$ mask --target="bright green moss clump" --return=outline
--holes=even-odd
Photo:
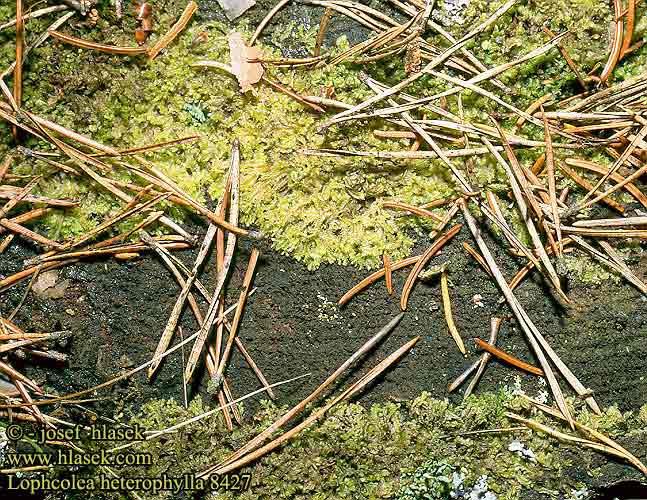
[[[201,201],[219,198],[228,166],[230,147],[235,137],[241,139],[242,165],[242,223],[255,227],[272,240],[274,247],[306,263],[311,269],[329,261],[364,267],[375,266],[385,252],[395,259],[406,256],[414,244],[415,231],[430,231],[430,224],[382,208],[382,201],[392,199],[418,204],[452,194],[457,188],[447,169],[437,161],[406,160],[388,161],[365,158],[327,158],[303,155],[300,150],[321,147],[364,150],[400,150],[409,148],[410,141],[377,139],[372,131],[390,127],[383,122],[364,122],[332,128],[323,136],[315,131],[323,118],[290,98],[264,85],[257,86],[255,95],[241,95],[233,78],[217,69],[191,68],[191,63],[202,58],[228,62],[227,28],[215,22],[202,22],[198,17],[162,55],[149,64],[143,58],[115,57],[49,42],[32,54],[26,68],[24,107],[113,147],[126,148],[175,139],[198,133],[201,141],[149,154],[149,158],[181,187]],[[526,2],[515,7],[489,31],[476,38],[470,47],[487,65],[494,66],[518,57],[545,42],[541,18],[550,10],[553,31],[574,30],[567,45],[575,61],[587,72],[605,56],[608,38],[605,30],[611,15],[607,6],[578,1],[554,8],[550,2]],[[112,196],[95,185],[60,174],[52,174],[40,192],[49,195],[81,198],[82,207],[67,214],[57,213],[44,220],[52,237],[63,238],[89,230],[117,206]],[[559,98],[574,93],[576,85],[560,54],[555,50],[500,77],[513,91],[506,99],[520,108],[549,91]],[[321,95],[328,88],[334,89],[335,98],[354,104],[370,94],[358,78],[358,68],[344,64],[310,71],[268,69],[268,76],[306,95]],[[96,28],[66,29],[82,37],[117,45],[133,45],[134,19],[128,17],[118,25],[109,6],[102,4],[104,17]],[[491,157],[477,159],[471,178],[476,186],[487,186],[496,192],[508,189]],[[501,111],[486,99],[464,92],[465,119],[487,122],[487,112]],[[400,57],[363,69],[390,84],[405,77]],[[449,27],[458,37],[499,5],[474,1],[465,14],[465,25]],[[173,22],[185,2],[155,6],[159,31]],[[13,59],[12,29],[0,33],[0,63],[4,66]],[[446,87],[425,77],[408,90],[424,96]],[[639,51],[620,66],[618,76],[632,73],[644,56]],[[315,31],[292,28],[292,36],[311,48]],[[50,171],[31,161],[21,160],[17,172]],[[42,19],[28,22],[29,33],[42,32],[50,21]],[[9,140],[6,125],[1,125],[0,154],[6,151]],[[191,43],[202,30],[208,34],[208,42],[196,45]],[[133,180],[119,169],[113,175],[124,181]],[[540,153],[520,155],[526,165]],[[179,220],[185,215],[174,207],[169,213]],[[448,103],[451,112],[458,112],[454,97]],[[540,132],[529,125],[525,130],[532,137]],[[437,36],[432,41],[443,47],[448,45]],[[268,58],[278,53],[265,46]],[[347,45],[340,38],[338,51]],[[11,16],[10,8],[2,7],[3,12]]]

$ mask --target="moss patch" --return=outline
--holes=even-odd
[[[277,450],[240,472],[252,473],[251,489],[243,493],[213,492],[210,498],[276,499],[375,498],[448,498],[431,494],[448,487],[452,491],[487,491],[501,499],[527,498],[529,492],[541,494],[543,498],[567,498],[573,492],[591,487],[607,462],[606,457],[566,445],[544,435],[527,431],[479,432],[518,426],[505,417],[505,411],[512,410],[569,433],[567,428],[527,407],[522,399],[508,391],[471,397],[457,406],[424,393],[415,400],[374,405],[370,409],[357,404],[341,404],[329,412],[325,420],[311,427]],[[219,415],[201,420],[161,439],[136,446],[131,451],[144,451],[153,455],[153,467],[125,467],[118,470],[121,477],[177,477],[200,471],[224,458],[266,427],[286,410],[265,401],[252,421],[228,434]],[[591,415],[580,403],[571,402],[578,420],[616,438],[639,456],[646,450],[636,449],[636,439],[645,433],[644,408],[639,412],[623,414],[611,406],[600,416]],[[198,397],[186,411],[174,401],[151,401],[129,422],[150,430],[162,429],[186,420],[208,410]],[[636,475],[629,466],[621,466],[628,476]],[[144,495],[143,498],[165,498],[169,495]],[[107,449],[120,443],[104,443]]]
[[[402,217],[380,206],[383,200],[395,198],[416,204],[452,194],[457,189],[447,169],[437,161],[379,161],[368,158],[322,158],[301,155],[302,148],[320,148],[398,150],[408,148],[408,141],[376,139],[372,130],[389,126],[379,121],[331,128],[324,137],[315,133],[321,118],[286,96],[260,85],[255,95],[241,96],[233,79],[217,70],[191,69],[190,63],[203,58],[228,62],[227,27],[216,22],[201,22],[198,17],[167,51],[150,64],[141,59],[101,55],[50,41],[33,53],[26,68],[24,107],[118,149],[164,141],[198,133],[203,137],[199,142],[148,155],[157,166],[191,194],[202,201],[219,197],[228,163],[230,144],[236,136],[242,143],[242,223],[257,227],[272,240],[275,247],[314,268],[327,261],[373,268],[385,252],[395,259],[406,256],[413,246],[416,231],[430,231],[430,225],[416,218]],[[608,6],[584,1],[567,2],[555,8],[551,2],[531,1],[515,6],[490,31],[471,41],[471,48],[489,66],[512,60],[547,41],[540,27],[547,21],[553,31],[573,30],[567,45],[574,59],[586,72],[603,59],[609,39],[605,30],[611,15]],[[82,181],[52,172],[41,190],[45,195],[80,197],[83,206],[66,214],[59,212],[44,220],[51,237],[63,238],[86,231],[117,206],[111,196]],[[500,76],[513,91],[506,99],[521,108],[549,91],[558,99],[574,93],[576,84],[560,54],[556,50]],[[334,88],[336,99],[357,103],[369,94],[358,78],[358,68],[349,63],[339,66],[308,71],[269,69],[269,75],[303,94],[320,95],[325,88]],[[81,37],[118,45],[133,45],[134,20],[128,16],[120,26],[113,17],[112,9],[102,3],[104,17],[96,28],[65,28]],[[508,190],[499,169],[489,157],[476,160],[473,183],[501,192]],[[466,119],[487,123],[487,113],[499,111],[496,105],[470,92],[462,93]],[[362,68],[386,83],[393,83],[405,77],[400,57]],[[500,3],[473,1],[465,14],[465,25],[447,27],[457,36],[492,12]],[[172,23],[184,2],[153,2],[157,12],[156,25],[160,32]],[[282,33],[307,48],[313,46],[315,30],[291,25]],[[615,76],[621,79],[636,72],[644,60],[643,49],[622,62]],[[12,29],[0,34],[0,62],[3,66],[13,59]],[[445,88],[440,82],[423,77],[410,89],[413,94],[428,95]],[[48,171],[44,166],[21,160],[17,172]],[[46,20],[40,19],[27,23],[32,38],[47,27]],[[264,49],[269,57],[279,54],[271,43],[282,44],[277,34]],[[201,31],[208,32],[208,42],[192,47],[193,38]],[[1,154],[7,149],[9,140],[6,125],[2,125]],[[521,153],[522,162],[529,164],[539,152]],[[526,130],[530,137],[542,137],[536,126]],[[131,182],[127,173],[117,170],[113,176]],[[430,41],[443,48],[447,44],[435,35]],[[170,210],[175,219],[184,217],[179,208]],[[454,98],[448,101],[450,111],[458,112]],[[347,42],[341,38],[337,50],[345,49]],[[10,18],[12,6],[0,11]],[[548,7],[557,14],[545,19]]]

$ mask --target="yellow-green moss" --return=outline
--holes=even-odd
[[[32,54],[26,69],[24,107],[114,147],[130,147],[168,140],[196,133],[202,134],[202,141],[147,155],[168,175],[193,196],[203,201],[220,196],[233,138],[242,140],[242,223],[259,228],[279,251],[292,255],[312,268],[329,261],[365,267],[375,266],[384,252],[396,259],[408,255],[417,232],[430,230],[428,223],[381,208],[382,200],[394,198],[415,204],[451,194],[457,188],[446,168],[437,161],[379,161],[369,158],[324,158],[301,155],[302,148],[332,147],[342,149],[406,149],[409,141],[376,139],[371,130],[388,127],[382,122],[360,123],[331,128],[324,137],[315,133],[321,117],[284,95],[260,84],[255,95],[240,96],[235,80],[218,70],[192,69],[190,63],[203,58],[228,62],[227,28],[215,22],[204,23],[197,20],[152,64],[137,58],[108,56],[49,42]],[[608,6],[583,1],[559,3],[529,1],[514,7],[489,31],[474,39],[471,47],[486,64],[493,66],[510,60],[547,41],[540,28],[550,10],[549,26],[555,31],[574,31],[567,45],[574,59],[586,72],[604,57],[608,40],[606,28],[611,15]],[[44,220],[53,237],[61,238],[86,231],[117,206],[111,196],[96,186],[56,173],[40,189],[47,195],[80,197],[83,206],[64,215],[60,212]],[[574,93],[576,84],[560,54],[555,49],[535,61],[515,68],[500,77],[513,91],[506,99],[521,108],[550,90],[557,99]],[[269,69],[270,76],[304,94],[320,95],[323,87],[333,86],[338,99],[355,103],[370,94],[358,79],[357,67],[348,64],[309,71]],[[104,18],[95,29],[70,30],[85,38],[120,45],[131,45],[134,20],[129,17],[119,26],[110,8],[103,6]],[[508,189],[499,169],[490,157],[475,160],[474,183],[501,192]],[[487,113],[497,111],[494,104],[481,97],[464,92],[465,119],[487,122]],[[390,84],[405,77],[400,57],[363,69]],[[449,27],[458,35],[493,11],[501,2],[473,1],[466,13],[466,25]],[[159,31],[171,24],[184,2],[165,2],[155,6]],[[621,62],[616,77],[633,74],[644,60],[643,50]],[[13,58],[12,30],[0,33],[0,62],[4,65]],[[313,44],[314,29],[306,30],[290,25],[283,31],[307,47]],[[444,88],[444,84],[424,77],[409,90],[425,96]],[[48,23],[41,18],[28,23],[29,33],[41,32]],[[192,48],[191,41],[200,30],[208,32],[208,42]],[[43,170],[43,166],[24,160],[16,171]],[[539,152],[520,153],[521,162],[529,164]],[[539,128],[527,125],[526,132],[532,137],[541,138]],[[4,134],[0,154],[7,149],[6,125],[0,125]],[[171,216],[182,219],[181,209],[169,208]],[[447,44],[435,35],[433,41],[442,47]],[[455,100],[448,100],[451,111],[457,112]],[[130,179],[124,172],[115,172],[120,179]],[[1,7],[10,17],[12,7]],[[341,38],[338,51],[348,44]],[[265,46],[266,55],[278,54]]]

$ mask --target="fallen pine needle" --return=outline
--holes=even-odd
[[[365,288],[376,281],[383,276],[385,276],[386,270],[384,269],[379,270],[365,278],[359,283],[353,287],[340,298],[337,304],[341,306],[347,303],[352,298]],[[391,272],[408,266],[417,263],[422,256],[414,256],[396,262],[391,264]]]
[[[422,269],[433,256],[450,240],[459,232],[463,225],[458,224],[446,232],[427,249],[421,256],[407,278],[402,293],[400,305],[402,310],[406,310],[409,296],[415,282]]]
[[[498,358],[520,369],[539,376],[544,376],[543,370],[535,366],[525,362],[486,342],[485,342],[479,338],[473,338],[477,346]]]
[[[237,460],[244,455],[259,447],[262,443],[294,417],[300,413],[342,374],[346,370],[359,359],[371,350],[395,328],[404,315],[404,313],[400,313],[367,341],[351,356],[341,365],[314,391],[307,397],[255,437],[245,445],[230,456],[218,466],[223,466],[231,463]]]
[[[383,256],[383,261],[385,276],[386,285],[387,293],[392,296],[393,293],[392,278],[392,273],[391,262],[388,254],[384,253]]]
[[[138,55],[147,53],[147,49],[143,47],[123,47],[101,44],[83,39],[70,35],[59,32],[54,30],[50,30],[49,33],[51,37],[62,42],[76,47],[88,49],[110,54],[125,55]]]
[[[452,312],[448,286],[447,272],[444,269],[441,273],[441,289],[444,313],[448,328],[451,335],[462,354],[466,356],[466,352],[464,344],[456,327],[454,322]]]
[[[420,339],[420,337],[415,337],[386,358],[359,380],[327,404],[311,414],[308,418],[276,439],[264,446],[250,453],[236,461],[221,467],[216,466],[210,467],[199,474],[197,476],[203,478],[215,474],[221,475],[225,473],[239,468],[265,455],[293,437],[325,415],[328,410],[338,403],[352,396],[363,389],[413,347]]]
[[[188,24],[195,13],[198,9],[197,3],[193,1],[190,1],[179,19],[165,35],[158,40],[152,48],[143,50],[148,53],[149,60],[155,59],[159,53],[171,43]]]

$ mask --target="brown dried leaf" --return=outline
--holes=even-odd
[[[237,78],[242,92],[246,92],[253,89],[252,85],[260,81],[263,76],[264,71],[263,66],[259,63],[249,63],[248,60],[261,58],[261,49],[257,47],[248,47],[240,33],[234,31],[229,36],[229,41],[231,64],[232,69]]]

